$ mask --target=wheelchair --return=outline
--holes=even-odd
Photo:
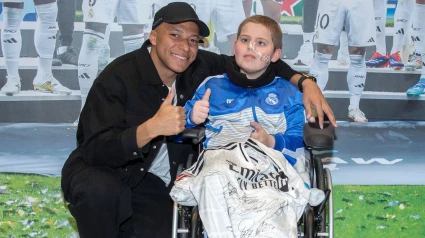
[[[332,177],[329,169],[323,167],[321,159],[314,155],[313,151],[328,150],[333,148],[333,144],[335,137],[334,126],[326,121],[322,130],[317,123],[305,123],[303,130],[303,137],[305,145],[306,155],[306,168],[309,173],[311,187],[317,188],[325,192],[325,200],[315,208],[307,204],[303,214],[298,223],[298,237],[305,237],[309,238],[318,237],[328,237],[333,238],[333,208],[332,185]],[[194,238],[209,237],[204,232],[197,206],[194,207],[182,206],[174,202],[173,211],[172,238]],[[205,128],[195,128],[193,129],[186,129],[183,134],[183,139],[191,139],[194,144],[199,144],[205,136]],[[177,173],[177,177],[184,169],[190,168],[195,159],[192,153],[188,159],[186,165],[180,165]],[[199,154],[202,147],[199,146]]]

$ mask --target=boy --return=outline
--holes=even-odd
[[[272,72],[273,64],[279,59],[281,52],[282,33],[277,23],[269,17],[257,15],[248,18],[241,23],[234,46],[235,61],[228,64],[226,74],[207,78],[196,91],[194,98],[186,103],[187,127],[193,127],[206,121],[206,139],[204,143],[204,150],[195,164],[180,175],[171,193],[173,199],[184,205],[192,205],[198,203],[200,214],[209,237],[230,237],[243,235],[247,237],[296,237],[297,222],[310,196],[310,191],[292,165],[304,173],[302,162],[296,163],[298,158],[302,158],[304,148],[302,130],[305,120],[304,109],[302,103],[302,94],[286,80],[274,76]]]

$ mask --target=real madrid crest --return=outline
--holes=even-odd
[[[277,95],[274,93],[269,93],[266,99],[265,100],[266,103],[270,105],[277,105],[279,101]]]

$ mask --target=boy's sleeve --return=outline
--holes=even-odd
[[[207,78],[198,88],[195,92],[195,93],[192,99],[186,102],[185,106],[184,107],[186,115],[186,128],[192,128],[196,126],[198,125],[194,123],[193,123],[190,118],[194,105],[198,100],[202,100],[207,88],[206,87],[206,80],[207,82],[209,78]]]
[[[286,131],[278,133],[272,135],[275,139],[275,144],[274,149],[279,151],[284,152],[284,150],[289,150],[295,153],[299,148],[304,148],[303,135],[303,127],[305,122],[305,118],[304,107],[302,103],[302,94],[299,92],[297,92],[296,103],[283,112],[286,118]],[[285,158],[294,166],[296,159],[289,155],[284,153]]]

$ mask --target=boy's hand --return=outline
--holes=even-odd
[[[195,103],[190,116],[190,120],[194,123],[196,124],[200,124],[204,122],[207,118],[209,114],[209,99],[211,94],[211,90],[208,88],[205,93],[204,97],[200,100]]]
[[[250,137],[259,141],[270,148],[274,148],[275,142],[275,138],[271,135],[270,135],[263,129],[261,125],[256,122],[251,122],[250,124],[255,130],[255,132],[252,132]]]

